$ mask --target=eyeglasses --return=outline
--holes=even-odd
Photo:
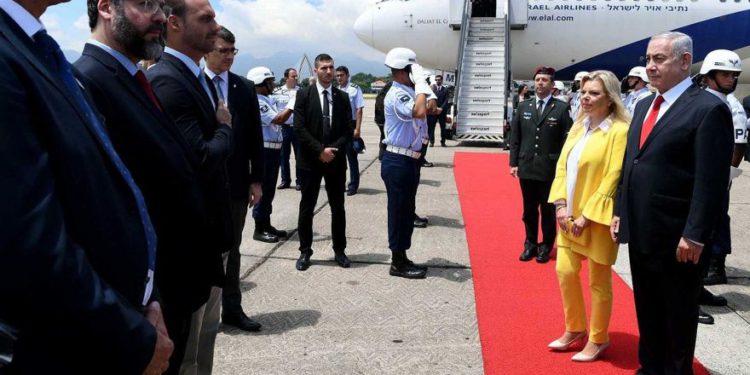
[[[237,55],[238,51],[238,49],[236,48],[218,48],[213,51],[215,51],[221,54],[226,55],[228,54]]]
[[[154,14],[160,11],[166,14],[165,10],[166,6],[166,3],[156,0],[141,0],[137,2],[137,6],[143,11],[147,13]]]

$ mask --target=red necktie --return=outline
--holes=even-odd
[[[140,70],[139,69],[135,75],[137,81],[152,103],[162,112],[162,109],[157,99],[156,98],[152,88],[144,73]]]
[[[660,95],[655,98],[652,108],[642,126],[640,138],[640,147],[642,147],[645,141],[652,131],[657,120],[657,119],[661,104],[664,102],[664,97]]]

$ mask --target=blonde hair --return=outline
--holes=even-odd
[[[630,123],[630,116],[623,103],[620,97],[620,83],[616,76],[611,71],[603,70],[598,70],[589,73],[582,78],[581,83],[582,88],[586,82],[593,80],[599,81],[602,85],[607,96],[611,103],[609,108],[609,112],[608,116],[616,120],[622,121],[626,123]],[[575,120],[577,122],[582,122],[584,117],[587,115],[581,110]]]

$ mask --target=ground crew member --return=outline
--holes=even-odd
[[[261,66],[250,69],[246,77],[254,82],[259,104],[264,144],[263,154],[264,168],[264,174],[262,182],[262,195],[259,203],[253,207],[252,214],[255,221],[255,228],[253,239],[264,242],[273,243],[287,237],[287,231],[278,230],[271,225],[270,218],[272,211],[272,204],[275,194],[280,165],[283,136],[281,127],[291,116],[293,111],[289,105],[283,108],[277,108],[277,104],[273,98],[269,97],[273,90],[275,77],[270,69]]]
[[[572,84],[571,91],[573,93],[570,98],[569,104],[570,108],[569,112],[570,116],[573,120],[577,119],[580,108],[580,97],[581,81],[584,76],[588,75],[589,72],[585,71],[580,71],[575,75],[574,79],[574,83]]]
[[[648,86],[649,80],[646,72],[646,68],[641,66],[636,66],[631,69],[626,79],[628,87],[630,91],[623,103],[631,116],[632,117],[636,104],[642,99],[652,94]]]
[[[552,97],[553,82],[555,69],[541,65],[536,70],[534,76],[536,94],[533,98],[520,103],[511,124],[510,167],[511,176],[519,178],[523,199],[523,221],[525,225],[526,238],[520,260],[528,261],[535,257],[538,263],[545,263],[549,261],[556,234],[556,222],[555,207],[548,200],[558,158],[568,131],[572,124],[567,103]],[[543,240],[537,247],[540,212]]]
[[[725,102],[730,109],[735,130],[743,129],[739,132],[735,131],[735,143],[732,164],[736,168],[742,160],[747,142],[744,129],[746,126],[747,118],[741,105],[737,102],[734,106],[730,104],[728,97],[736,88],[739,75],[742,71],[740,57],[735,53],[728,50],[714,50],[709,53],[704,60],[699,75],[695,78],[710,92]],[[729,202],[729,192],[727,191],[726,197],[712,243],[708,244],[707,249],[711,255],[708,272],[703,281],[704,285],[726,284],[727,280],[725,269],[725,260],[727,255],[731,253],[730,218],[728,214]],[[728,303],[725,297],[714,295],[704,287],[700,293],[699,303],[703,305],[724,306]],[[699,311],[699,322],[706,324],[713,324],[713,317],[703,311]]]
[[[354,130],[352,142],[348,144],[346,152],[349,165],[350,179],[347,189],[347,195],[351,196],[357,193],[360,179],[360,174],[358,162],[358,153],[352,145],[356,142],[361,142],[361,126],[363,111],[365,104],[362,91],[358,85],[351,83],[349,79],[350,75],[347,66],[338,66],[335,75],[340,89],[348,94],[352,111],[352,122]]]
[[[293,131],[293,114],[282,126],[282,131],[283,137],[280,166],[281,182],[277,189],[282,189],[289,188],[291,185],[290,160],[292,149],[296,157],[298,155],[299,143]],[[284,71],[284,77],[285,81],[283,85],[275,89],[273,93],[273,97],[277,104],[277,108],[283,108],[294,98],[299,87],[297,84],[299,76],[297,70],[293,68],[289,68]],[[295,189],[299,191],[301,187],[299,176],[299,168],[295,169]]]
[[[392,261],[389,273],[393,276],[416,279],[426,277],[427,268],[418,266],[408,259],[406,252],[410,247],[414,226],[416,192],[419,181],[419,167],[421,152],[428,139],[426,118],[427,112],[427,98],[433,93],[426,81],[426,76],[421,66],[417,64],[416,55],[412,50],[398,47],[388,52],[385,59],[385,65],[392,69],[393,83],[384,100],[385,123],[384,127],[386,148],[381,163],[381,175],[386,187],[388,203],[388,227],[389,247],[392,252]]]

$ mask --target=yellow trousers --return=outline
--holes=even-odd
[[[580,277],[581,262],[585,257],[565,247],[558,247],[556,263],[556,270],[562,295],[565,317],[566,331],[571,332],[581,332],[586,330],[586,311]],[[589,285],[591,292],[591,317],[589,339],[592,343],[600,344],[609,342],[608,329],[612,307],[612,287],[611,266],[599,264],[588,258],[589,280]]]

